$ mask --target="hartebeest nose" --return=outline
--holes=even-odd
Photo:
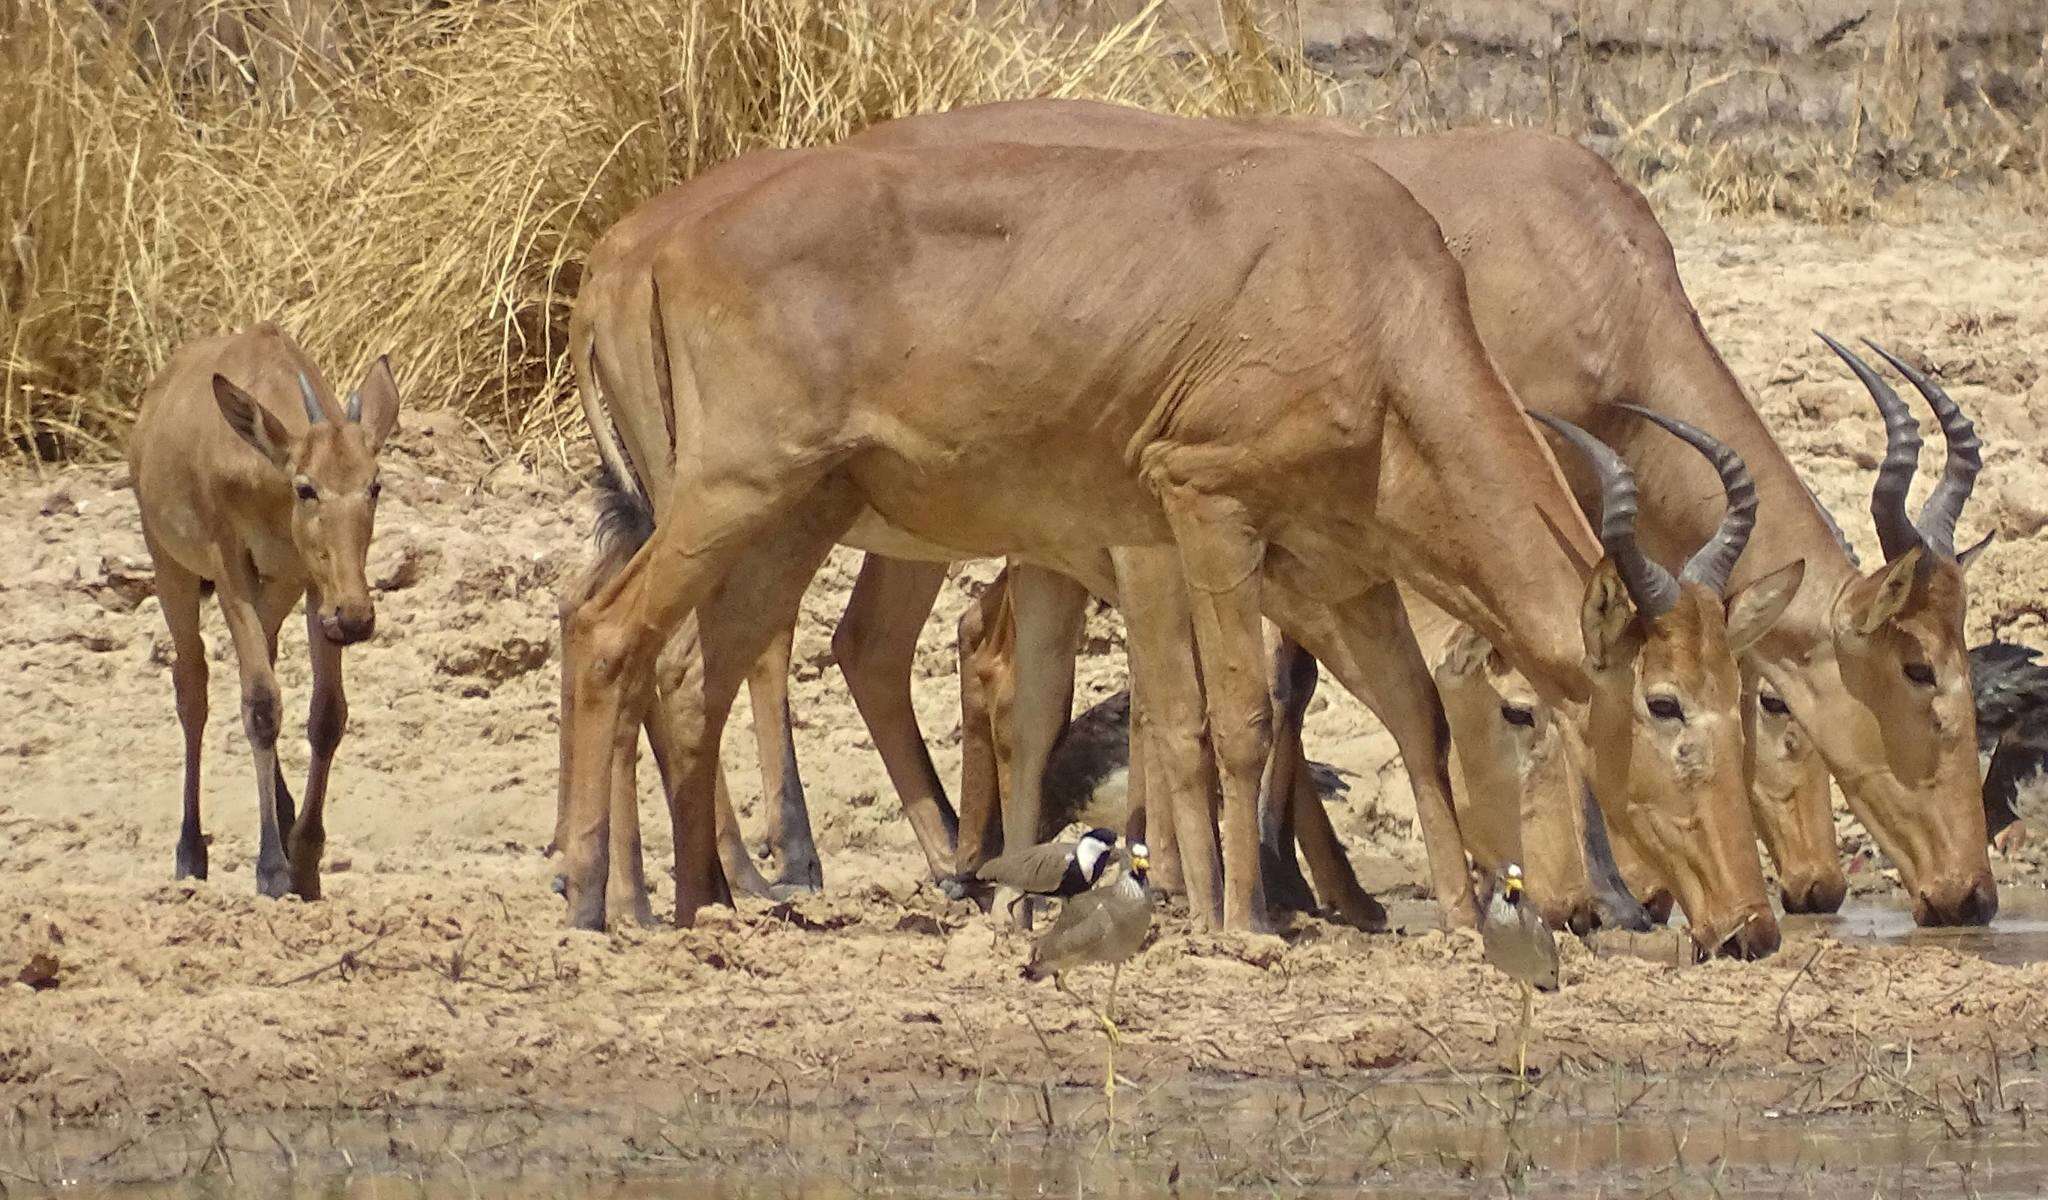
[[[1914,904],[1914,919],[1920,926],[1974,926],[1988,924],[1997,913],[1999,905],[1996,882],[1987,870],[1967,879],[1943,880],[1922,889]]]
[[[1837,912],[1845,900],[1847,888],[1846,876],[1837,870],[1815,876],[1791,875],[1781,882],[1781,900],[1785,913],[1820,914]]]
[[[361,609],[341,607],[322,615],[321,622],[322,631],[329,640],[341,645],[351,645],[367,640],[373,635],[375,627],[375,610],[365,605]]]
[[[1713,946],[1713,955],[1748,961],[1759,960],[1775,953],[1781,946],[1781,933],[1776,919],[1767,912],[1754,914],[1742,920],[1734,930]]]

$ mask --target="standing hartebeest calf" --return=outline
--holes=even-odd
[[[1248,928],[1261,922],[1255,794],[1266,757],[1266,670],[1257,615],[1263,605],[1349,687],[1372,696],[1418,728],[1403,758],[1434,766],[1432,784],[1447,805],[1440,723],[1426,720],[1434,696],[1391,584],[1403,577],[1503,646],[1566,725],[1590,768],[1679,879],[1702,946],[1767,954],[1778,943],[1742,798],[1733,652],[1766,627],[1796,587],[1796,566],[1726,601],[1690,581],[1670,591],[1631,574],[1631,553],[1604,560],[1552,457],[1482,349],[1435,222],[1362,155],[1266,136],[1133,153],[1019,145],[932,147],[915,153],[843,149],[787,155],[657,238],[639,263],[659,332],[650,390],[619,397],[606,331],[631,341],[637,322],[621,313],[601,321],[591,354],[608,403],[630,404],[648,428],[674,423],[674,482],[650,540],[569,619],[561,842],[572,923],[593,928],[606,919],[608,834],[620,760],[631,763],[654,658],[688,615],[697,617],[703,663],[699,717],[686,730],[671,818],[677,825],[680,920],[716,896],[715,743],[738,682],[792,618],[804,584],[836,540],[874,547],[877,524],[959,557],[1012,554],[1085,577],[1102,550],[1177,551],[1223,787],[1223,921]],[[1177,701],[1195,663],[1148,697],[1147,669],[1134,661],[1138,704]],[[1207,794],[1175,790],[1171,806],[1185,846]],[[1185,642],[1185,625],[1133,634],[1133,643]],[[1143,603],[1126,603],[1127,620],[1142,626],[1160,619]],[[659,435],[633,454],[636,464],[664,457]],[[1611,554],[1628,518],[1607,524]]]
[[[255,877],[261,895],[318,898],[328,772],[348,719],[341,672],[342,648],[372,636],[375,612],[364,573],[379,490],[377,454],[395,425],[400,399],[387,359],[377,359],[345,404],[336,404],[317,367],[279,327],[266,322],[246,331],[190,344],[179,351],[145,394],[130,444],[132,476],[159,597],[174,646],[173,681],[186,743],[183,822],[176,858],[177,877],[207,878],[208,866],[200,812],[200,768],[209,699],[199,606],[207,590],[215,591],[235,647],[240,672],[244,726],[252,748],[258,784],[260,841]],[[311,756],[302,812],[295,818],[276,752],[282,705],[274,670],[279,627],[304,595],[314,688],[308,724]]]

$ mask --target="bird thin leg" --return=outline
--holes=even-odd
[[[1120,1038],[1117,1027],[1111,1018],[1085,1001],[1065,985],[1063,975],[1055,973],[1055,986],[1096,1018],[1106,1032],[1105,1091],[1109,1120],[1114,1123],[1115,1070],[1114,1063],[1115,1050]],[[1113,967],[1111,991],[1112,1006],[1117,972],[1121,969],[1119,964]]]
[[[1529,984],[1518,981],[1521,992],[1521,1019],[1517,1051],[1517,1075],[1520,1090],[1526,1093],[1527,1085],[1526,1053],[1533,1012],[1533,991]]]

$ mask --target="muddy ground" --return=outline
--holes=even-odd
[[[0,971],[54,985],[0,984],[0,1108],[38,1119],[137,1119],[194,1112],[424,1104],[455,1109],[759,1095],[765,1085],[819,1100],[889,1089],[1099,1080],[1099,1033],[1084,1012],[1016,976],[1025,945],[920,883],[920,857],[830,658],[828,636],[857,564],[841,553],[811,589],[797,651],[799,744],[829,878],[827,894],[786,907],[711,913],[699,928],[569,935],[540,850],[551,834],[556,752],[555,595],[583,563],[591,500],[572,469],[508,461],[451,419],[409,413],[392,448],[372,578],[381,593],[377,639],[347,655],[353,722],[336,767],[326,902],[259,902],[252,887],[253,794],[228,645],[216,612],[208,615],[214,669],[206,786],[215,878],[201,885],[170,882],[181,761],[163,631],[122,467],[0,477]],[[2002,532],[1975,571],[1970,632],[2048,644],[2048,392],[2039,357],[2048,340],[2048,229],[1990,217],[1840,231],[1782,224],[1674,225],[1685,275],[1708,328],[1867,559],[1875,550],[1863,509],[1883,433],[1865,397],[1807,330],[1816,327],[1923,351],[1980,424],[1988,463],[1961,533]],[[1310,919],[1284,939],[1196,934],[1174,915],[1124,977],[1125,1073],[1135,1080],[1488,1072],[1511,1053],[1514,989],[1482,963],[1476,936],[1431,931],[1405,783],[1389,742],[1356,704],[1326,688],[1310,721],[1310,753],[1350,775],[1338,819],[1365,877],[1394,895],[1403,931],[1375,937]],[[1938,945],[1872,949],[1803,933],[1768,963],[1677,966],[1656,950],[1600,958],[1570,941],[1567,990],[1539,1004],[1536,1061],[1571,1072],[1822,1072],[1907,1057],[1974,1081],[1996,1062],[2034,1079],[2048,1035],[2048,965],[1998,966]],[[942,775],[958,769],[950,627],[987,567],[957,574],[919,652],[917,695]],[[1096,617],[1082,674],[1084,703],[1121,685],[1121,648],[1113,618]],[[309,689],[301,629],[290,626],[280,671],[293,716],[287,770],[304,770],[297,721]],[[727,764],[750,824],[760,820],[745,712],[727,737]],[[2039,849],[1997,863],[2010,897],[2044,885]],[[1882,898],[1891,885],[1853,830],[1859,894]],[[651,793],[643,809],[654,863],[668,859],[666,824]]]

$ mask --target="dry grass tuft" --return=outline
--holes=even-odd
[[[526,445],[563,445],[571,380],[560,350],[583,252],[634,200],[746,148],[813,144],[904,113],[1025,95],[1087,95],[1187,113],[1322,110],[1328,89],[1245,15],[1232,51],[1191,53],[1156,8],[1108,29],[1061,33],[1010,0],[970,16],[949,0],[715,0],[681,5],[659,0],[455,0],[439,5],[216,4],[202,21],[177,16],[193,6],[132,4],[108,20],[66,0],[0,0],[0,68],[13,85],[0,104],[0,310],[0,428],[14,456],[104,455],[117,449],[139,389],[182,340],[259,319],[282,321],[337,378],[350,379],[377,353],[391,351],[410,405],[456,408]]]
[[[741,150],[824,142],[893,115],[1026,95],[1083,95],[1191,114],[1345,110],[1390,133],[1496,120],[1547,126],[1593,144],[1666,206],[1839,222],[1914,210],[1927,187],[2005,197],[2032,213],[2048,212],[2048,74],[2040,32],[2022,20],[1967,45],[1897,6],[1794,47],[1747,42],[1679,6],[1673,28],[1653,27],[1647,8],[1583,0],[1571,21],[1534,24],[1505,9],[1404,7],[1391,32],[1303,49],[1293,3],[1011,0],[0,0],[0,333],[0,458],[96,456],[116,450],[139,390],[181,340],[268,317],[290,326],[337,378],[350,379],[378,352],[391,352],[411,406],[451,406],[523,446],[566,450],[571,382],[559,351],[584,252],[637,199]]]

